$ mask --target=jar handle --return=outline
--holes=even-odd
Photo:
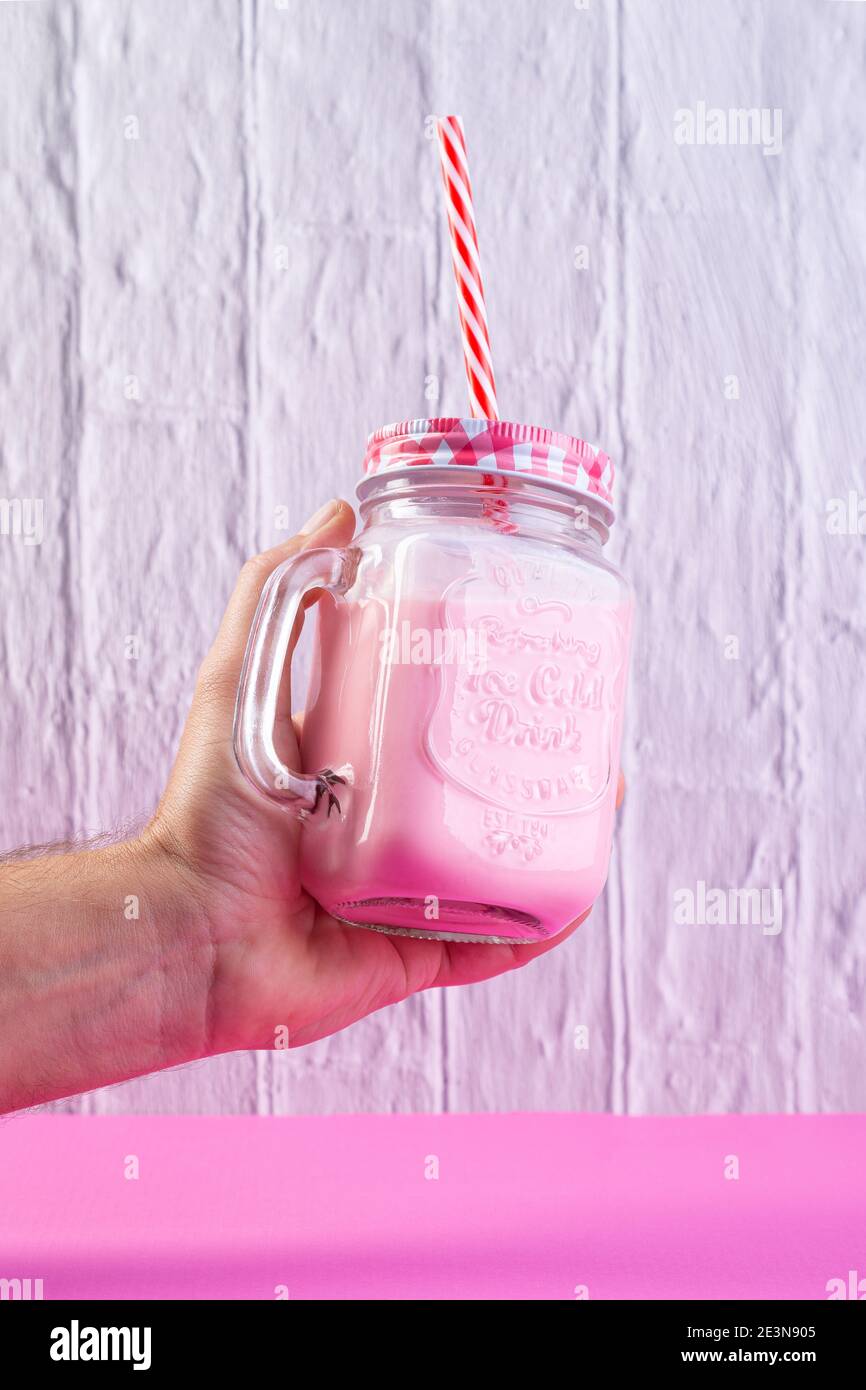
[[[246,779],[264,796],[302,815],[316,809],[323,796],[328,801],[328,817],[335,806],[339,815],[340,803],[334,788],[349,781],[351,771],[347,766],[336,771],[326,768],[310,775],[288,769],[278,755],[274,742],[275,721],[284,667],[304,597],[318,588],[340,595],[351,583],[351,551],[328,549],[309,549],[287,559],[267,578],[252,625],[246,648],[235,709],[233,739],[236,760]]]

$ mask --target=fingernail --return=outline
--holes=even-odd
[[[299,534],[304,535],[311,534],[319,529],[336,514],[340,503],[337,499],[333,499],[317,510],[302,526]]]

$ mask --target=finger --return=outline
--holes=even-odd
[[[552,938],[539,942],[515,945],[411,939],[391,935],[384,939],[401,960],[401,980],[407,996],[421,990],[477,983],[494,978],[525,965],[563,943],[590,916],[591,907]],[[330,930],[318,934],[321,944],[329,949],[334,945],[333,920],[321,911],[321,921],[330,924]],[[376,945],[359,942],[357,947],[372,956],[375,949],[381,949],[381,937]],[[351,927],[346,927],[350,937],[362,937],[366,934]]]
[[[276,568],[287,559],[308,548],[345,545],[351,538],[354,531],[354,515],[347,502],[336,500],[327,504],[306,523],[299,534],[251,559],[244,565],[224,615],[215,640],[201,668],[200,680],[216,698],[233,707],[248,636],[265,583]]]
[[[579,917],[554,936],[543,941],[517,945],[493,945],[486,943],[442,943],[444,947],[442,964],[434,983],[436,987],[476,983],[521,967],[558,946],[571,936],[590,914],[590,907]]]
[[[591,914],[592,906],[589,906],[579,917],[569,924],[560,932],[544,941],[511,947],[514,955],[513,968],[518,968],[557,947],[571,936]]]

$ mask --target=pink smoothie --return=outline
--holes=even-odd
[[[342,818],[317,815],[303,827],[302,870],[304,885],[333,913],[355,923],[488,939],[533,940],[556,933],[591,905],[605,882],[610,854],[631,614],[631,603],[606,601],[579,570],[474,569],[442,590],[433,579],[425,596],[421,564],[405,583],[380,590],[373,584],[344,600],[325,598],[319,606],[319,661],[311,686],[301,750],[306,771],[349,764],[352,785],[340,790]]]

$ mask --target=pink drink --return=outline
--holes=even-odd
[[[303,771],[289,787],[309,788],[301,845],[302,883],[327,910],[349,923],[408,934],[485,941],[536,941],[556,934],[594,903],[605,882],[611,849],[633,600],[625,579],[601,556],[611,509],[533,477],[481,477],[470,469],[415,468],[362,485],[363,530],[338,565],[330,552],[310,552],[296,594],[323,585],[331,590],[318,604],[318,638],[302,738]],[[283,615],[282,629],[289,625],[298,604]]]
[[[386,629],[396,630],[397,657],[411,653],[407,632],[415,634],[416,652],[424,648],[417,635],[441,630],[439,603],[413,601],[400,605],[398,622],[378,603],[328,603],[321,616],[320,645],[344,679],[321,680],[305,718],[303,756],[306,769],[335,765],[347,757],[353,772],[352,789],[344,798],[345,822],[339,835],[322,818],[304,827],[301,876],[310,893],[334,913],[358,923],[404,926],[409,905],[418,930],[451,929],[473,935],[495,916],[502,937],[535,939],[563,927],[592,904],[605,882],[610,854],[621,726],[622,689],[630,615],[629,608],[572,609],[571,626],[594,635],[600,649],[591,664],[573,656],[524,652],[503,666],[488,640],[488,662],[475,674],[468,666],[392,663],[377,695],[376,661]],[[505,630],[515,611],[504,603],[486,613]],[[527,869],[539,883],[527,901]]]

